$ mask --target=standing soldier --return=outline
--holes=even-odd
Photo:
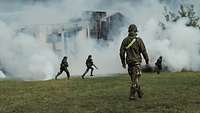
[[[157,75],[158,74],[160,74],[160,72],[162,69],[162,56],[160,56],[157,60],[155,64],[156,68]]]
[[[145,60],[147,65],[148,65],[149,61],[148,55],[144,44],[142,39],[137,36],[137,32],[138,32],[136,25],[132,24],[129,27],[128,31],[129,33],[127,37],[123,40],[120,49],[120,56],[123,68],[126,68],[126,63],[128,66],[128,72],[130,76],[131,80],[130,94],[129,99],[131,100],[135,100],[136,98],[136,93],[137,93],[139,98],[142,98],[144,94],[141,89],[140,85],[139,84],[139,79],[141,75],[141,69],[140,65],[142,61],[142,59],[141,54],[142,54]]]
[[[57,78],[64,70],[66,72],[68,80],[69,80],[70,76],[70,74],[67,68],[68,66],[67,58],[68,57],[64,56],[60,65],[60,72],[58,72],[55,78],[56,81],[57,79]]]
[[[84,77],[91,68],[91,72],[90,76],[93,76],[93,72],[94,68],[91,66],[93,66],[97,69],[98,69],[94,64],[92,59],[92,55],[89,55],[86,61],[86,64],[87,68],[83,75],[81,76],[83,80],[84,78]]]

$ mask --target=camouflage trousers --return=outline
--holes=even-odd
[[[130,100],[134,100],[137,92],[139,98],[142,98],[143,94],[142,90],[141,90],[139,82],[139,78],[140,78],[142,73],[141,72],[141,68],[140,64],[128,64],[128,72],[131,79],[130,94],[129,98]]]

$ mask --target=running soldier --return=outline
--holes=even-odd
[[[64,56],[60,65],[60,72],[58,72],[55,78],[56,81],[57,79],[57,77],[64,71],[65,71],[67,75],[67,79],[69,80],[70,76],[70,74],[67,67],[68,67],[67,57],[65,55],[65,58]]]
[[[160,72],[162,69],[162,56],[160,56],[157,60],[155,64],[156,68],[157,75],[158,74],[160,74]]]
[[[89,72],[87,71],[91,70],[91,72],[90,76],[94,76],[93,73],[94,69],[93,66],[97,69],[98,69],[94,64],[92,59],[92,55],[89,55],[86,61],[86,64],[87,68],[83,75],[81,76],[83,80],[84,78],[84,76]]]

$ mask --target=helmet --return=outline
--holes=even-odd
[[[137,27],[135,24],[131,24],[130,26],[129,24],[128,32],[133,32],[131,31],[135,32],[138,32]]]
[[[67,56],[62,57],[65,59],[67,59]]]
[[[87,56],[90,58],[93,56],[91,55]]]

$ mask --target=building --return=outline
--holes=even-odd
[[[80,31],[84,31],[85,32],[83,37],[96,39],[99,40],[112,41],[114,36],[114,35],[118,34],[120,29],[124,24],[125,18],[122,14],[118,12],[113,14],[107,14],[107,12],[101,11],[87,11],[83,13],[82,18],[78,18],[74,19],[67,23],[46,25],[40,25],[24,26],[20,28],[20,32],[26,32],[34,36],[38,41],[41,45],[47,46],[51,48],[56,54],[60,55],[68,53],[75,53],[75,49],[74,51],[69,51],[69,48],[75,45],[72,41]]]

